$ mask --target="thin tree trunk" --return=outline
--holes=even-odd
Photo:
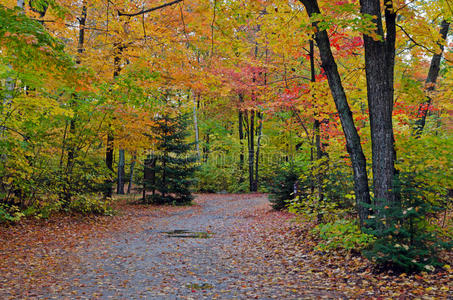
[[[432,98],[430,97],[429,93],[435,90],[435,86],[440,69],[440,64],[442,56],[444,49],[444,44],[438,43],[441,51],[437,54],[434,54],[432,58],[427,78],[425,84],[428,95],[426,101],[420,105],[418,111],[418,115],[419,119],[415,123],[414,133],[418,138],[423,131],[426,123],[426,119],[429,112],[429,108],[432,102]],[[444,19],[441,24],[440,33],[443,40],[447,39],[450,23]]]
[[[125,167],[125,150],[123,149],[119,149],[118,154],[119,152],[119,156],[117,170],[117,194],[124,194]]]
[[[249,154],[248,158],[249,168],[249,189],[252,193],[253,192],[255,191],[254,180],[254,133],[255,111],[252,110],[250,113],[250,122],[248,128],[248,149]]]
[[[331,50],[330,43],[326,30],[318,30],[315,32],[315,38],[320,54],[322,66],[326,74],[331,92],[339,115],[346,141],[346,146],[351,160],[354,177],[354,190],[356,198],[357,208],[361,225],[368,215],[368,209],[364,207],[363,203],[371,204],[366,167],[366,162],[360,140],[347,99],[341,80],[336,63]],[[321,13],[318,4],[316,0],[300,0],[306,8],[307,12],[310,17]],[[312,24],[316,29],[318,22],[313,22]]]
[[[125,168],[125,151],[122,149],[119,150],[118,168],[118,172],[117,177],[118,175],[117,188],[117,194],[124,194],[124,188]]]
[[[263,118],[262,114],[258,112],[257,114],[259,121],[258,136],[256,149],[255,162],[255,172],[254,187],[254,191],[256,191],[258,190],[259,180],[259,158],[261,142],[263,125]]]
[[[203,162],[206,163],[207,163],[209,156],[209,151],[210,135],[209,128],[207,132],[205,135],[205,146],[203,148]]]
[[[106,159],[106,164],[109,170],[113,173],[113,168],[114,146],[114,136],[112,131],[109,127],[109,130],[107,136]],[[121,60],[121,56],[123,48],[119,43],[115,43],[114,48],[115,46],[114,53],[115,51],[114,62],[114,68],[113,77],[114,79],[118,77],[121,70],[121,66],[120,64]],[[110,180],[107,183],[105,194],[106,197],[111,197],[113,193],[113,185],[114,181]],[[124,182],[117,182],[118,185],[122,184],[124,187]],[[124,166],[123,164],[121,172],[125,173],[124,172]],[[120,172],[120,170],[117,171]]]
[[[152,190],[152,194],[154,197],[156,190],[156,170],[157,158],[153,151],[153,157],[151,166],[152,168],[151,178]]]
[[[150,157],[149,155],[145,158],[144,163],[143,176],[142,195],[142,202],[145,203],[146,203],[146,197],[147,183],[149,179],[149,158]]]
[[[240,157],[239,164],[239,173],[240,171],[239,183],[242,183],[244,180],[243,174],[244,160],[245,159],[244,152],[244,144],[243,119],[243,113],[241,109],[241,107],[239,107],[238,114],[238,128],[240,147],[240,152],[239,159]],[[242,103],[243,101],[243,95],[239,93],[239,102]]]
[[[113,152],[114,146],[114,140],[113,136],[111,132],[110,131],[107,135],[106,155],[105,160],[106,158],[106,165],[109,170],[113,173],[113,158],[114,150]],[[111,198],[113,193],[112,186],[112,182],[111,180],[107,180],[106,184],[106,188],[104,194],[105,198]]]
[[[66,144],[66,140],[67,132],[68,122],[66,121],[63,135],[61,151],[59,163],[59,166],[60,170],[62,169],[63,165],[64,155]]]
[[[168,150],[165,150],[163,154],[162,152],[162,176],[161,180],[162,192],[162,200],[164,201],[166,195],[165,191],[167,190],[167,171],[166,173],[167,158],[168,152],[165,152]],[[165,126],[166,130],[165,130],[164,134],[166,137],[170,130],[168,129],[168,119],[166,116],[165,121]],[[166,145],[168,140],[166,141],[165,142]]]
[[[200,160],[201,154],[200,155],[199,136],[198,122],[197,113],[197,96],[194,92],[193,94],[193,115],[195,134],[195,139],[197,155],[199,160]]]
[[[318,118],[318,114],[315,112],[314,116],[313,129],[313,136],[311,148],[311,156],[312,164],[314,161],[314,153],[316,150],[316,167],[319,169],[315,172],[312,167],[312,172],[317,174],[314,177],[316,181],[318,196],[318,202],[320,205],[323,200],[323,196],[322,179],[323,175],[321,172],[320,160],[322,156],[321,144],[320,127],[320,122]],[[316,79],[315,73],[316,75],[314,56],[314,43],[312,39],[309,42],[310,70],[311,76],[310,81],[314,83]],[[321,210],[318,210],[318,216],[317,214],[318,223],[321,223],[323,219],[323,215],[321,214]],[[314,192],[315,184],[313,181],[312,186],[312,195]],[[313,101],[315,101],[315,95],[312,93]]]
[[[133,175],[136,162],[136,153],[134,152],[131,160],[130,169],[129,180],[127,190],[127,194],[130,194],[133,181]]]

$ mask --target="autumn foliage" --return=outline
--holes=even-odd
[[[114,200],[121,194],[141,195],[137,202],[167,204],[188,204],[192,199],[191,192],[269,192],[274,209],[288,210],[310,227],[313,240],[324,244],[314,249],[358,254],[362,250],[376,270],[394,269],[404,272],[450,272],[442,258],[451,248],[452,228],[451,219],[453,182],[451,177],[453,62],[451,39],[452,7],[450,1],[334,1],[316,0],[264,1],[160,1],[38,0],[25,2],[1,0],[0,10],[0,224],[9,226],[34,217],[47,219],[73,213],[83,216],[114,215]],[[178,126],[180,116],[187,116],[187,126]],[[148,165],[154,157],[163,158],[157,164]],[[289,237],[297,231],[288,228]]]

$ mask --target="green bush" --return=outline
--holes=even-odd
[[[361,232],[359,226],[353,221],[344,219],[340,219],[332,223],[320,224],[315,227],[312,232],[320,237],[324,242],[319,243],[317,246],[317,250],[325,251],[343,249],[350,251],[353,250],[360,250],[368,246],[374,241],[374,237],[372,235]]]
[[[72,211],[84,214],[89,214],[106,215],[110,216],[114,214],[114,210],[113,209],[111,200],[107,199],[102,199],[96,195],[76,195],[67,208],[68,211]]]
[[[277,169],[274,174],[274,178],[269,181],[267,186],[267,190],[269,194],[269,200],[271,204],[273,209],[280,210],[284,209],[288,206],[288,202],[295,197],[294,191],[297,180],[298,182],[299,175],[296,171],[294,167],[290,166],[284,166]]]
[[[289,211],[303,216],[311,220],[316,219],[319,223],[332,222],[351,213],[354,205],[352,193],[353,188],[352,184],[351,173],[340,161],[330,161],[326,156],[320,159],[309,163],[305,168],[300,168],[301,172],[298,181],[298,186],[297,197],[288,202]]]
[[[195,173],[196,181],[194,185],[194,190],[198,192],[209,193],[224,192],[235,193],[246,192],[248,189],[248,179],[243,177],[243,181],[239,180],[238,175],[239,171],[233,167],[225,166],[218,166],[215,164],[207,162],[209,163],[203,163],[200,167]]]
[[[49,199],[46,201],[36,201],[31,205],[27,207],[23,210],[23,213],[25,217],[34,217],[40,219],[48,219],[53,212],[56,212],[61,210],[64,202],[57,199]]]
[[[24,215],[17,206],[0,203],[0,223],[3,223],[18,222]]]

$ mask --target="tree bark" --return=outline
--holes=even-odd
[[[415,123],[414,133],[418,138],[422,133],[426,123],[426,119],[429,112],[429,107],[432,103],[432,99],[428,93],[435,90],[435,86],[440,69],[440,64],[444,49],[444,45],[442,43],[438,43],[440,49],[440,53],[434,54],[431,61],[429,70],[427,78],[425,84],[428,95],[426,101],[420,105],[418,111],[418,115],[419,119]],[[444,19],[441,24],[440,33],[443,40],[447,39],[450,23]]]
[[[118,168],[118,172],[117,177],[118,175],[117,188],[117,194],[124,194],[124,188],[125,168],[125,153],[124,149],[120,149],[119,151]]]
[[[370,121],[372,149],[372,158],[373,180],[375,203],[379,215],[384,213],[383,207],[387,205],[391,207],[394,205],[397,199],[394,187],[394,182],[396,173],[394,166],[396,156],[394,146],[394,141],[392,120],[393,102],[393,91],[395,44],[395,27],[396,15],[393,10],[392,1],[386,1],[385,6],[385,16],[387,36],[384,36],[383,25],[381,19],[380,0],[360,0],[361,13],[375,17],[373,21],[376,25],[376,33],[382,38],[378,41],[367,35],[364,35],[365,61],[365,67],[367,83],[367,93]]]
[[[106,157],[106,165],[113,173],[114,142],[114,136],[112,130],[109,129],[107,138]],[[121,55],[123,50],[123,46],[119,43],[115,43],[114,56],[114,64],[113,79],[118,77],[121,70]],[[108,181],[105,194],[107,197],[111,197],[113,193],[113,185],[114,181]],[[118,186],[122,185],[124,190],[124,182],[122,176],[120,179],[118,176],[118,180],[117,184]],[[122,166],[118,165],[118,173],[122,172],[124,175],[124,163]]]
[[[248,127],[248,151],[249,177],[249,188],[250,192],[255,192],[254,179],[254,135],[255,111],[251,110],[253,111],[250,111],[250,121]]]
[[[241,107],[239,107],[238,114],[238,130],[240,146],[239,163],[239,173],[240,171],[239,183],[241,183],[244,181],[243,174],[244,158],[245,160],[244,151],[244,144],[243,139],[244,141],[243,122],[243,113],[241,109]],[[242,94],[239,94],[239,103],[243,102],[243,98]]]
[[[262,134],[263,124],[263,116],[262,114],[258,112],[257,114],[259,121],[258,136],[256,148],[255,163],[255,170],[254,187],[254,191],[256,191],[258,190],[259,182],[259,158],[261,143]]]
[[[136,153],[134,152],[131,160],[130,169],[129,179],[127,191],[127,194],[130,194],[133,181],[133,174],[136,162]]]
[[[322,157],[321,141],[320,126],[320,122],[318,118],[319,117],[317,113],[315,113],[314,117],[313,128],[314,142],[314,147],[312,147],[312,152],[315,150],[316,152],[316,157],[318,169],[316,176],[317,185],[318,191],[318,203],[320,203],[324,200],[323,189],[323,185],[322,178],[324,174],[321,173],[321,169],[319,165],[319,161]],[[311,82],[316,82],[315,72],[314,49],[314,45],[313,40],[310,40],[309,51],[310,49],[310,62],[311,78]],[[321,223],[323,218],[322,214],[318,212],[317,218],[319,223]],[[313,101],[315,96],[313,95]],[[314,156],[312,153],[312,157]]]
[[[326,30],[319,30],[317,22],[311,23],[317,29],[315,35],[315,40],[320,53],[322,66],[326,74],[331,92],[339,115],[346,141],[346,146],[352,163],[354,179],[354,190],[356,198],[357,208],[361,224],[368,217],[368,209],[363,206],[363,203],[370,204],[370,198],[367,174],[366,169],[366,162],[357,130],[355,126],[351,112],[334,57],[331,50],[330,43]],[[305,7],[309,16],[311,17],[316,14],[320,14],[320,10],[316,0],[300,0]]]
[[[200,155],[199,136],[198,126],[197,109],[197,96],[194,92],[193,94],[193,116],[195,135],[195,139],[197,155],[199,160],[200,160],[201,154]]]
[[[114,140],[113,135],[110,131],[107,135],[106,156],[106,165],[109,170],[113,173],[113,168]],[[107,180],[106,184],[106,188],[104,193],[104,197],[107,198],[111,198],[113,193],[112,186],[112,182],[111,180]]]

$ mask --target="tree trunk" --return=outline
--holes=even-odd
[[[419,119],[415,123],[414,133],[418,138],[423,131],[426,123],[426,118],[429,112],[429,107],[432,103],[432,99],[428,93],[434,91],[438,75],[439,75],[441,58],[444,50],[444,44],[438,43],[441,51],[437,54],[434,54],[432,58],[427,78],[425,84],[428,95],[426,101],[420,105],[418,111],[418,115]],[[450,23],[445,20],[443,20],[441,24],[440,33],[441,37],[445,40],[447,39]]]
[[[313,131],[313,139],[311,142],[311,160],[313,164],[315,158],[314,152],[316,151],[316,160],[319,161],[322,156],[321,144],[320,133],[320,121],[316,118],[318,117],[317,113],[314,114]],[[311,76],[310,81],[312,82],[316,82],[315,72],[314,49],[314,44],[313,40],[309,40],[309,45],[310,67],[310,72]],[[318,190],[318,200],[320,203],[323,199],[322,182],[322,174],[319,173],[319,165],[316,174],[316,183]],[[315,188],[315,184],[313,181],[311,190],[313,195]],[[318,214],[318,222],[321,222],[322,216]],[[316,95],[312,94],[313,101],[315,101],[315,96]],[[313,167],[312,169],[312,173],[315,173]]]
[[[392,1],[386,1],[385,6],[385,18],[386,22],[387,36],[384,37],[383,27],[381,19],[380,0],[360,0],[362,14],[367,14],[375,17],[374,21],[376,25],[376,33],[383,38],[380,40],[374,40],[371,36],[364,35],[365,61],[365,67],[367,83],[367,93],[370,121],[372,149],[372,158],[373,180],[375,203],[379,215],[384,213],[383,207],[387,205],[391,207],[394,205],[397,199],[394,187],[394,182],[396,173],[394,166],[396,156],[394,146],[393,128],[392,124],[394,63],[395,35],[396,30],[395,27],[396,16],[393,10]]]
[[[124,188],[125,168],[125,151],[122,149],[119,150],[118,168],[118,172],[117,177],[118,175],[117,188],[117,194],[124,194]]]
[[[130,194],[133,181],[133,174],[136,162],[136,156],[135,151],[134,153],[131,160],[130,169],[129,180],[127,190],[127,194]]]
[[[114,140],[113,136],[111,132],[110,131],[107,135],[106,156],[106,165],[107,167],[111,172],[113,175],[113,168],[114,144]],[[112,186],[112,181],[107,179],[106,183],[106,187],[104,193],[104,197],[107,198],[111,198],[113,193]]]
[[[109,129],[107,136],[106,159],[106,164],[108,168],[113,172],[113,168],[114,146],[114,136],[112,130]],[[114,53],[115,51],[114,61],[114,65],[113,78],[118,77],[121,70],[121,64],[120,66],[121,59],[121,55],[123,48],[119,43],[115,43],[114,48],[115,46]],[[107,197],[111,197],[113,193],[113,186],[114,181],[108,180],[105,194]],[[122,172],[124,173],[124,164]],[[122,182],[123,186],[125,184]]]
[[[263,118],[262,114],[258,112],[257,115],[259,119],[258,137],[257,142],[255,160],[255,172],[254,187],[254,191],[257,191],[258,189],[259,177],[259,158],[261,142],[263,125]]]
[[[368,215],[368,209],[363,206],[363,203],[370,204],[370,198],[367,174],[366,169],[366,162],[357,130],[355,126],[353,118],[341,80],[336,63],[331,50],[330,43],[326,30],[318,30],[315,32],[315,38],[320,54],[322,66],[326,74],[331,92],[339,115],[346,141],[346,146],[352,163],[354,178],[354,189],[359,217],[362,224]],[[319,7],[316,0],[300,0],[306,8],[307,12],[310,17],[320,13]],[[317,22],[313,22],[312,25],[317,29]]]
[[[197,111],[197,96],[194,92],[193,95],[193,117],[194,123],[195,137],[196,149],[198,158],[200,161],[201,153],[200,155],[199,137]]]
[[[243,176],[244,158],[245,160],[244,151],[244,144],[243,139],[244,141],[243,122],[243,113],[241,109],[241,107],[239,107],[238,116],[238,130],[240,146],[239,163],[239,173],[240,171],[239,183],[242,183],[244,180]],[[243,101],[243,95],[239,93],[239,102],[242,103]]]
[[[208,131],[205,135],[205,146],[203,148],[203,162],[206,163],[207,163],[209,156],[209,151],[210,135],[209,128]]]
[[[146,203],[146,192],[149,185],[148,184],[149,181],[151,177],[150,160],[151,155],[148,155],[145,159],[144,161],[143,178],[142,202],[145,203]]]
[[[117,194],[124,194],[124,189],[125,169],[125,153],[124,149],[119,149],[118,154],[119,152],[119,156],[117,168]]]
[[[254,133],[255,111],[251,110],[253,111],[250,111],[250,121],[248,127],[248,151],[249,177],[249,188],[250,192],[254,192],[255,191],[254,180]]]
[[[156,190],[156,168],[157,158],[153,151],[151,167],[152,168],[151,177],[152,190],[152,194],[154,197]]]

